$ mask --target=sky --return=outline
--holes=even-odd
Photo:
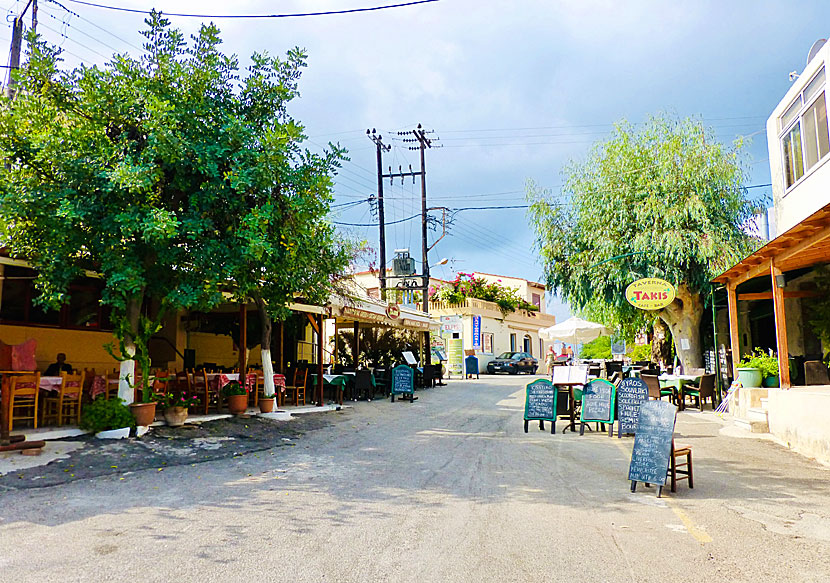
[[[384,170],[418,170],[419,157],[397,133],[412,131],[419,123],[431,131],[435,147],[426,152],[428,206],[458,208],[526,205],[525,189],[528,179],[558,195],[565,164],[584,159],[592,144],[607,138],[615,121],[640,123],[653,113],[700,117],[727,144],[742,135],[750,140],[745,161],[749,186],[770,183],[765,122],[789,87],[789,72],[802,70],[812,42],[829,35],[830,3],[795,1],[666,1],[441,0],[428,3],[353,14],[264,19],[214,19],[222,30],[223,50],[246,60],[254,50],[279,55],[298,45],[310,55],[300,85],[301,96],[290,107],[290,113],[305,126],[310,150],[335,142],[349,149],[349,158],[336,179],[334,212],[331,217],[345,233],[378,249],[378,229],[368,198],[376,193],[377,170],[374,146],[365,135],[366,129],[375,128],[393,149],[383,157]],[[447,257],[448,263],[432,269],[432,275],[451,280],[457,272],[478,271],[545,281],[534,247],[535,235],[523,208],[458,211],[448,232],[429,253],[430,265]],[[74,0],[39,0],[39,33],[65,49],[66,66],[104,63],[113,52],[139,53],[143,15],[93,7]],[[407,0],[162,0],[89,0],[117,7],[208,15],[281,14],[355,9],[401,3]],[[420,183],[399,179],[385,182],[386,222],[399,221],[420,212]],[[420,219],[387,226],[387,260],[394,249],[408,248],[421,265]],[[210,18],[170,17],[175,25],[190,34]],[[15,15],[27,2],[0,0],[0,6]],[[554,299],[548,309],[564,320],[569,309]],[[750,189],[751,195],[772,197],[769,186]],[[8,43],[12,33],[9,24],[0,39]],[[430,244],[440,236],[440,231],[430,233]]]

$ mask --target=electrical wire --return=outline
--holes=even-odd
[[[440,0],[415,0],[410,2],[370,7],[331,11],[301,13],[273,14],[230,15],[212,14],[162,13],[166,16],[187,17],[209,19],[267,19],[314,16],[336,15],[365,12],[370,12],[436,2]],[[74,3],[97,8],[130,13],[147,14],[150,11],[101,4],[80,0],[66,0]]]

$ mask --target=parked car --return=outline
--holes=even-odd
[[[494,374],[498,372],[506,372],[510,374],[517,374],[520,372],[527,372],[530,374],[535,374],[538,366],[538,360],[528,353],[524,352],[504,352],[495,359],[489,362],[487,366],[487,370],[489,374]]]

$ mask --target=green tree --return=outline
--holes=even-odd
[[[595,145],[585,161],[566,166],[563,192],[571,198],[566,204],[532,182],[528,184],[529,215],[534,227],[549,286],[577,308],[606,314],[605,321],[630,326],[646,318],[624,300],[625,287],[640,277],[662,277],[677,287],[677,297],[672,304],[653,313],[668,325],[674,338],[689,340],[675,347],[685,367],[701,367],[702,357],[699,329],[710,278],[758,247],[758,240],[745,231],[759,206],[748,199],[744,185],[745,175],[741,165],[741,141],[728,148],[715,140],[712,131],[695,119],[677,120],[657,115],[638,128],[624,121],[618,124],[609,140]]]
[[[134,358],[149,371],[147,343],[166,315],[180,308],[207,310],[223,300],[223,291],[250,297],[252,279],[265,289],[270,285],[305,291],[297,280],[320,281],[319,270],[342,265],[331,228],[323,224],[329,198],[327,188],[308,186],[330,182],[327,172],[343,153],[336,149],[317,157],[298,151],[303,129],[285,115],[285,104],[296,95],[296,84],[306,56],[299,50],[290,51],[284,61],[256,54],[246,76],[240,75],[238,59],[219,52],[219,29],[204,24],[190,45],[158,12],[148,18],[143,56],[115,55],[103,68],[82,66],[70,71],[60,70],[60,51],[30,36],[28,61],[19,73],[15,101],[0,108],[0,149],[8,164],[0,173],[0,220],[4,225],[4,242],[13,256],[26,258],[38,271],[39,301],[54,307],[66,301],[70,282],[87,269],[101,275],[105,283],[102,301],[112,307],[122,361],[122,378],[134,375]],[[273,241],[307,242],[316,235],[323,235],[315,250],[330,258],[301,275],[285,271],[303,266],[300,253],[285,260],[273,256],[290,247]],[[240,248],[253,271],[246,282],[238,275]],[[266,291],[260,294],[273,304],[294,294],[277,295]],[[118,393],[131,402],[132,392],[125,381]],[[150,397],[145,375],[145,399]]]

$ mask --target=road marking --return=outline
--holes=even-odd
[[[703,544],[712,542],[712,538],[705,532],[697,527],[694,523],[682,509],[678,508],[674,502],[669,498],[664,499],[673,512],[681,521],[687,530],[699,543]],[[627,443],[619,439],[614,439],[614,442],[619,449],[628,455],[631,453],[630,448]]]

